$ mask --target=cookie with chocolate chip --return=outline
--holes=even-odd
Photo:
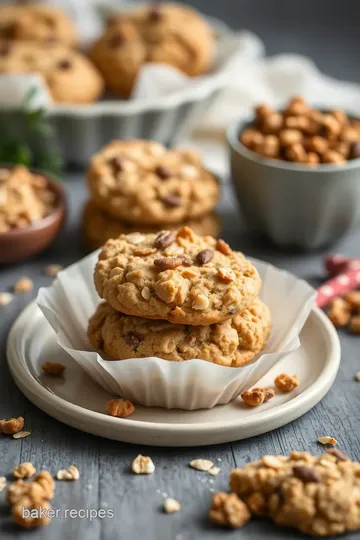
[[[85,243],[89,250],[94,250],[103,246],[105,242],[111,238],[115,238],[123,234],[128,234],[136,232],[149,233],[154,233],[158,232],[158,228],[144,225],[138,225],[120,220],[108,215],[105,211],[95,205],[92,201],[88,201],[85,205],[82,220],[82,227]],[[221,222],[219,215],[212,213],[184,223],[193,229],[196,234],[203,236],[210,235],[217,238],[220,234]],[[178,229],[179,227],[176,223],[169,227],[169,229],[173,228]]]
[[[69,47],[74,47],[77,42],[77,32],[74,24],[68,16],[62,11],[51,5],[27,3],[19,4],[4,4],[0,6],[0,39],[23,41],[29,41],[44,42],[48,44],[57,42]]]
[[[93,201],[108,214],[127,222],[155,227],[163,224],[178,223],[187,220],[197,219],[211,211],[217,203],[219,196],[219,184],[217,178],[204,167],[197,153],[180,149],[168,150],[162,145],[153,141],[133,140],[113,141],[92,158],[88,173],[88,183]]]
[[[120,312],[150,319],[162,319],[179,324],[206,325],[223,321],[233,317],[252,305],[258,295],[261,285],[261,279],[256,269],[241,253],[235,252],[222,240],[217,240],[210,236],[204,237],[197,236],[189,227],[184,227],[175,232],[161,231],[157,234],[146,234],[135,233],[121,236],[107,242],[99,256],[94,275],[94,281],[99,296]]]
[[[251,332],[255,339],[244,341],[232,319],[216,324],[205,326],[190,326],[126,315],[115,310],[107,303],[100,304],[89,322],[88,331],[88,337],[91,344],[94,348],[109,359],[118,360],[156,356],[172,362],[181,362],[193,359],[199,359],[225,366],[238,366],[239,357],[243,358],[242,366],[251,361],[257,353],[264,347],[271,324],[271,317],[268,308],[257,299],[251,308],[252,312],[262,312],[263,318],[258,320],[253,320],[247,330],[248,336]],[[251,316],[249,310],[245,310],[238,318]]]
[[[335,448],[320,456],[313,456],[307,452],[293,452],[288,456],[263,456],[261,460],[250,463],[239,469],[234,469],[230,476],[230,489],[244,501],[253,514],[270,517],[276,524],[288,527],[294,527],[306,534],[314,536],[329,536],[342,534],[360,529],[360,464],[352,461],[343,451]]]
[[[103,91],[103,79],[97,70],[85,56],[60,44],[55,43],[50,45],[44,42],[28,41],[15,41],[11,42],[0,40],[0,74],[20,74],[37,73],[42,76],[52,98],[55,102],[74,103],[88,103],[96,100]]]
[[[178,4],[159,3],[142,6],[136,10],[128,11],[112,17],[104,33],[92,48],[91,57],[102,73],[109,88],[121,97],[129,97],[139,71],[144,64],[153,62],[171,65],[189,76],[197,76],[209,70],[211,66],[213,58],[214,41],[212,29],[204,19],[193,9]]]

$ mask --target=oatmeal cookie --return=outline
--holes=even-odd
[[[90,200],[85,206],[82,221],[83,234],[85,242],[89,250],[94,250],[102,246],[108,239],[115,238],[122,234],[127,234],[135,232],[148,233],[153,233],[158,232],[158,228],[151,227],[144,225],[137,226],[117,219],[106,214],[106,212],[99,208]],[[220,234],[221,223],[218,215],[211,213],[196,220],[192,220],[183,224],[192,228],[195,233],[201,236],[209,235],[217,238]],[[174,224],[166,228],[179,228],[179,224]]]
[[[77,34],[75,26],[69,17],[62,11],[51,5],[37,4],[16,5],[5,4],[0,6],[0,39],[27,41],[37,41],[44,42],[48,44],[57,42],[73,48],[77,42]]]
[[[151,225],[155,227],[161,224],[178,223],[203,216],[213,209],[219,199],[219,183],[215,176],[205,169],[198,154],[192,151],[180,150],[168,150],[162,145],[154,141],[129,140],[125,141],[113,141],[92,158],[88,174],[88,183],[94,202],[112,216],[131,223]]]
[[[103,79],[97,70],[85,56],[60,44],[49,44],[41,42],[22,42],[18,41],[8,42],[0,39],[0,74],[38,73],[43,77],[52,98],[55,102],[76,103],[87,103],[96,100],[103,91]]]
[[[169,64],[190,76],[197,76],[209,70],[212,62],[214,50],[214,41],[212,29],[202,17],[193,9],[181,5],[164,3],[144,6],[137,9],[112,17],[111,21],[101,38],[96,42],[91,51],[91,57],[102,73],[110,89],[121,97],[129,97],[133,88],[138,73],[143,64],[152,62]]]
[[[110,240],[105,244],[95,268],[94,281],[98,294],[117,310],[127,314],[152,319],[164,319],[178,324],[205,325],[220,322],[234,316],[253,304],[261,286],[261,279],[256,269],[241,253],[233,252],[225,242],[209,236],[203,237],[198,236],[188,227],[184,227],[176,232],[161,231],[157,234],[146,234],[134,233]]]
[[[352,461],[339,449],[332,449],[320,456],[313,456],[306,452],[293,452],[288,456],[265,456],[260,460],[246,465],[241,469],[233,470],[230,477],[230,488],[246,502],[250,510],[255,514],[269,516],[279,525],[294,527],[307,534],[318,536],[336,535],[360,529],[360,464]]]
[[[139,317],[125,315],[115,310],[107,303],[100,304],[97,310],[89,322],[88,331],[88,337],[91,344],[98,351],[105,354],[109,359],[116,360],[156,356],[171,361],[180,362],[196,358],[226,366],[239,366],[236,360],[240,357],[244,358],[243,364],[248,363],[264,345],[268,334],[267,329],[270,323],[270,315],[268,309],[257,299],[252,309],[264,311],[264,321],[257,321],[252,324],[252,333],[256,337],[254,341],[246,340],[253,349],[244,349],[241,344],[242,338],[235,326],[233,319],[208,326],[189,326],[171,323],[167,321],[153,321]],[[238,318],[247,316],[249,310],[245,310]],[[246,332],[251,333],[249,324]]]
[[[16,228],[25,228],[49,215],[54,209],[57,203],[56,196],[53,191],[48,188],[48,182],[43,176],[33,173],[23,166],[17,166],[12,169],[0,169],[0,234]]]

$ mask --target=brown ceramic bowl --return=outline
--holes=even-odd
[[[47,179],[49,188],[57,195],[57,206],[51,214],[44,218],[35,222],[27,228],[23,228],[13,229],[7,232],[0,233],[0,265],[16,263],[41,252],[53,242],[60,231],[65,219],[66,211],[66,195],[63,186],[48,174],[38,170],[30,168],[31,172],[41,175]],[[13,166],[4,165],[0,165],[0,168],[7,169],[13,168]]]

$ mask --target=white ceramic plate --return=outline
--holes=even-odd
[[[314,308],[300,336],[301,348],[283,360],[258,382],[258,386],[272,385],[275,376],[282,372],[299,375],[300,385],[293,393],[277,395],[267,403],[256,409],[246,408],[239,398],[229,404],[209,410],[191,411],[169,410],[137,406],[135,413],[128,420],[109,417],[104,411],[106,401],[113,397],[97,385],[57,344],[54,333],[34,301],[20,315],[14,324],[9,335],[7,352],[9,367],[16,383],[29,400],[56,419],[83,431],[120,441],[141,444],[165,446],[195,446],[222,443],[246,438],[273,430],[303,415],[324,397],[334,381],[340,363],[340,346],[337,334],[329,320],[318,308]],[[41,365],[46,361],[60,362],[66,365],[65,377],[53,378],[41,373]]]

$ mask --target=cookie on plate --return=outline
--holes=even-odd
[[[112,360],[147,357],[159,357],[170,361],[179,362],[190,360],[195,358],[226,366],[238,366],[239,357],[243,358],[243,365],[251,361],[257,353],[264,347],[271,325],[271,316],[267,307],[257,299],[251,309],[262,312],[263,318],[246,325],[248,337],[244,340],[251,348],[242,348],[242,338],[231,318],[224,322],[207,326],[189,326],[171,323],[167,321],[150,321],[144,318],[125,315],[115,310],[107,303],[100,304],[96,312],[90,320],[88,328],[88,337],[92,346]],[[245,310],[242,315],[237,316],[238,319],[247,315],[249,310]],[[253,339],[248,339],[252,332]]]
[[[152,62],[168,64],[190,76],[196,76],[208,71],[212,64],[214,49],[214,41],[212,29],[204,19],[195,10],[183,5],[163,3],[144,6],[113,17],[105,32],[92,48],[91,57],[102,73],[110,89],[121,97],[129,97],[140,68],[146,63]]]
[[[68,16],[62,11],[51,5],[35,4],[31,4],[21,5],[5,4],[0,6],[0,39],[28,41],[41,41],[49,44],[57,42],[73,48],[77,42],[77,32],[74,24]]]
[[[92,201],[88,201],[85,206],[82,220],[82,224],[84,239],[87,246],[90,250],[94,250],[104,245],[106,241],[112,238],[116,238],[122,234],[127,234],[135,232],[148,233],[158,232],[158,228],[151,227],[144,225],[137,226],[137,225],[122,221],[111,216],[107,215],[105,211],[95,205]],[[211,213],[183,224],[192,228],[195,233],[201,236],[209,235],[215,237],[220,236],[221,223],[218,215]],[[179,228],[178,224],[166,228]]]
[[[192,151],[176,149],[168,150],[161,144],[153,141],[133,140],[113,141],[92,158],[88,173],[88,183],[94,202],[109,214],[128,222],[150,225],[155,227],[163,224],[178,223],[205,215],[213,209],[219,199],[219,184],[217,178],[204,167],[198,154]]]
[[[241,253],[235,252],[222,240],[217,240],[210,236],[204,237],[197,236],[189,227],[184,227],[176,232],[162,231],[157,234],[138,234],[122,235],[118,238],[108,241],[99,255],[99,259],[94,271],[94,282],[99,295],[117,310],[127,314],[152,319],[162,319],[179,324],[206,325],[223,321],[251,306],[258,295],[261,285],[261,279],[256,269]]]
[[[88,103],[97,99],[103,91],[103,80],[98,71],[84,55],[57,43],[50,44],[38,42],[15,41],[11,42],[1,40],[0,45],[0,74],[38,73],[43,77],[51,96],[55,102],[74,103]]]
[[[293,452],[288,456],[265,456],[260,460],[247,464],[241,469],[234,469],[230,476],[230,489],[244,500],[252,513],[271,517],[279,525],[296,528],[306,534],[317,536],[325,536],[336,535],[360,529],[360,464],[352,461],[340,450],[335,448],[320,456],[313,456],[306,452]]]

